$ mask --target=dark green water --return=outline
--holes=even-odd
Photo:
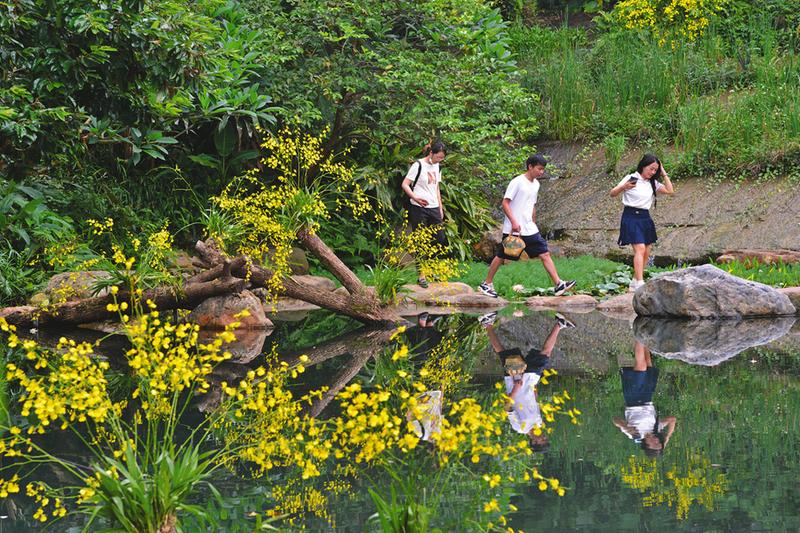
[[[659,370],[652,403],[659,419],[674,417],[676,425],[661,454],[653,458],[614,424],[614,420],[626,417],[620,368],[634,364],[634,333],[642,333],[630,323],[594,313],[568,316],[576,328],[559,329],[548,363],[559,372],[547,387],[569,391],[582,413],[579,426],[565,418],[555,423],[549,449],[542,454],[541,471],[559,478],[568,489],[563,497],[531,487],[518,486],[511,500],[520,510],[511,516],[510,526],[528,531],[800,531],[800,329],[790,323],[781,325],[773,341],[732,354],[729,339],[663,338],[695,348],[699,354],[671,354],[672,359],[653,353],[650,361]],[[409,330],[408,341],[422,344],[418,354],[420,364],[437,341],[457,330],[459,356],[471,364],[476,395],[503,380],[503,366],[476,316],[443,317],[433,328]],[[540,350],[556,324],[553,313],[531,313],[516,318],[508,309],[492,327],[505,349]],[[368,502],[357,497],[355,504],[342,501],[335,529],[316,524],[317,529],[360,531],[369,512]],[[769,339],[760,323],[753,334],[737,339],[741,346]],[[445,528],[462,529],[450,522]],[[691,364],[692,357],[705,364]],[[675,338],[681,331],[668,331]]]
[[[544,474],[558,478],[567,491],[563,497],[525,485],[514,486],[506,495],[519,511],[508,515],[512,528],[530,531],[800,531],[800,328],[789,323],[758,323],[749,328],[729,327],[688,331],[682,326],[616,320],[596,313],[568,315],[574,327],[560,328],[553,313],[508,308],[491,324],[469,315],[444,316],[408,330],[406,340],[413,348],[412,362],[420,368],[444,341],[470,379],[459,387],[462,394],[482,396],[504,381],[504,366],[498,350],[518,349],[523,355],[552,347],[545,364],[558,372],[546,386],[538,385],[539,400],[566,389],[581,412],[578,426],[563,416],[554,423],[548,449],[532,458]],[[275,347],[288,360],[306,352],[313,360],[297,392],[327,386],[336,391],[355,379],[369,386],[386,370],[377,355],[383,352],[385,335],[361,331],[355,323],[318,311],[295,321],[276,321],[276,330],[263,341],[265,352]],[[650,339],[671,353],[667,358],[652,352],[651,363],[659,371],[650,399],[659,422],[674,418],[674,428],[658,457],[649,457],[638,443],[613,424],[627,415],[620,368],[635,364],[635,337]],[[269,509],[269,490],[261,483],[222,478],[214,482],[231,501],[229,507],[217,512],[224,531],[253,531],[253,521],[247,514]],[[470,531],[463,518],[491,497],[484,484],[457,477],[440,495],[427,494],[421,485],[422,496],[442,500],[433,522],[445,531]],[[363,485],[355,483],[352,490],[333,499],[326,519],[308,516],[307,529],[313,531],[364,531],[374,508]],[[257,356],[246,364],[227,363],[219,371],[229,381],[262,361]],[[28,531],[34,526],[28,519],[0,519],[0,531]],[[334,407],[323,401],[311,407],[317,416],[326,417]],[[736,354],[731,345],[759,344]],[[389,480],[373,479],[373,485],[385,490]],[[50,530],[67,531],[68,520]],[[679,352],[682,346],[695,353]]]

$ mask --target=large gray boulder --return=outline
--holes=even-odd
[[[633,301],[634,309],[639,316],[706,318],[732,318],[794,315],[797,311],[787,296],[766,285],[739,278],[711,265],[702,265],[663,273],[653,278],[636,291]]]
[[[714,366],[731,358],[749,348],[769,343],[786,335],[790,330],[795,321],[795,317],[765,318],[754,318],[738,320],[690,320],[638,317],[634,323],[634,336],[653,352],[670,359],[676,359],[692,364],[707,366]]]
[[[95,294],[92,290],[93,286],[98,282],[106,280],[112,276],[107,271],[78,271],[76,272],[65,272],[54,275],[48,282],[43,292],[47,303],[60,303],[87,298],[94,296],[103,296],[108,294],[108,289],[104,288]]]

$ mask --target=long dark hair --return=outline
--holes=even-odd
[[[430,154],[434,154],[442,152],[447,153],[447,149],[443,142],[437,140],[437,141],[430,142],[424,147],[423,152],[423,156],[427,157]]]
[[[659,167],[654,175],[649,180],[652,188],[654,203],[654,207],[657,203],[657,189],[656,178],[660,177],[661,173],[661,164],[659,159],[654,155],[650,153],[645,153],[637,166],[637,172],[641,175],[644,168],[654,163],[658,163]]]

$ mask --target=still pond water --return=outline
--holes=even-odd
[[[598,313],[576,314],[561,319],[553,313],[507,307],[496,316],[466,315],[408,317],[414,325],[405,334],[415,366],[444,351],[450,352],[469,381],[459,386],[475,395],[492,392],[498,383],[511,388],[514,380],[503,374],[518,373],[524,380],[539,379],[545,369],[558,371],[536,387],[540,398],[566,390],[580,413],[577,424],[559,416],[550,435],[533,457],[544,474],[558,478],[567,491],[561,498],[552,491],[541,492],[534,486],[515,486],[509,500],[519,511],[508,516],[510,526],[527,531],[800,531],[800,326],[788,321],[688,325],[681,323],[634,321],[607,317]],[[317,416],[328,416],[330,395],[356,379],[368,385],[382,369],[378,357],[388,336],[361,331],[356,324],[321,311],[305,315],[276,315],[276,330],[263,340],[265,352],[274,349],[289,359],[306,352],[313,359],[300,390],[329,386],[331,394],[310,407]],[[333,498],[323,517],[309,516],[306,526],[311,531],[363,531],[375,508],[362,486]],[[265,489],[235,480],[219,480],[218,487],[239,501],[220,517],[226,531],[252,531],[252,522],[245,517],[250,510],[263,510]],[[484,501],[481,485],[455,484],[444,494],[424,496],[442,500],[433,524],[445,531],[468,531],[460,521],[465,509]],[[518,432],[540,414],[535,403],[508,423]],[[0,520],[0,531],[27,531],[29,523]],[[225,371],[234,376],[247,367],[229,363]],[[389,480],[371,480],[380,487]],[[249,365],[261,362],[258,356]]]

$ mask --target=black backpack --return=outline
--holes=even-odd
[[[416,176],[414,180],[410,186],[410,189],[413,191],[420,177],[421,173],[422,165],[420,161],[416,161],[418,168]],[[405,198],[403,205],[407,210],[412,206],[411,201],[410,196],[409,198],[403,190],[403,194]],[[405,180],[405,178],[402,179]]]

